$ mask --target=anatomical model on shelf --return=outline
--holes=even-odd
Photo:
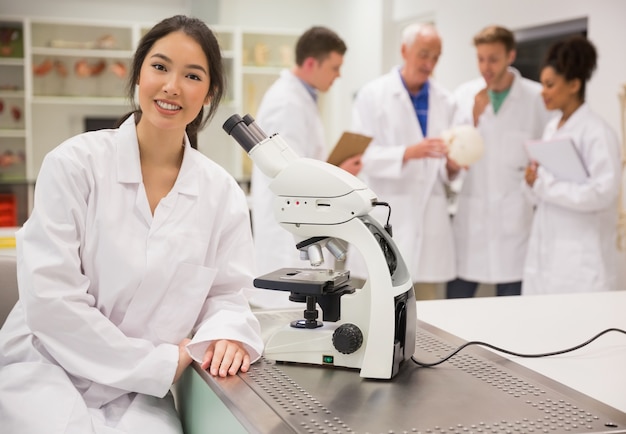
[[[22,116],[22,111],[20,107],[13,105],[10,109],[10,113],[11,117],[14,122],[19,122]],[[4,113],[5,105],[5,104],[4,100],[0,99],[0,116]]]
[[[20,164],[23,164],[25,161],[25,157],[24,152],[15,152],[11,150],[0,151],[0,168],[6,168]]]
[[[269,53],[269,48],[266,44],[262,43],[257,43],[254,48],[254,61],[257,66],[267,66]]]
[[[56,39],[50,41],[49,45],[54,48],[77,49],[116,49],[116,40],[114,36],[110,35],[105,35],[100,37],[94,41],[70,41],[66,40]]]
[[[76,76],[81,78],[98,76],[104,71],[106,67],[106,63],[103,59],[91,64],[84,60],[77,61],[75,65],[75,72]]]
[[[22,57],[23,53],[22,37],[21,30],[16,28],[6,27],[0,27],[0,57]]]
[[[78,78],[96,77],[102,74],[107,69],[107,64],[105,60],[99,60],[91,63],[84,59],[80,59],[74,65],[74,73]],[[54,71],[62,78],[67,77],[69,72],[64,62],[58,59],[53,60],[48,57],[39,63],[33,66],[33,74],[37,77],[43,77]],[[125,78],[128,69],[124,62],[120,61],[115,61],[110,64],[109,68],[114,75],[121,79]]]

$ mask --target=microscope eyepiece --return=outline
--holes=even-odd
[[[264,174],[270,178],[274,178],[293,161],[300,158],[277,133],[269,137],[265,133],[256,123],[253,117],[249,114],[243,117],[237,114],[232,114],[223,125],[223,129],[236,140],[239,145],[246,151],[254,163]]]
[[[243,118],[244,123],[247,125],[249,130],[257,139],[260,142],[268,137],[266,133],[259,127],[255,120],[250,114],[246,114]]]
[[[234,114],[228,118],[223,124],[223,128],[226,132],[226,133],[230,135],[233,129],[238,123],[243,122],[243,120],[240,115],[236,114]]]
[[[236,140],[243,149],[248,152],[257,144],[261,141],[255,133],[251,131],[243,119],[237,114],[230,116],[223,125],[223,129]]]

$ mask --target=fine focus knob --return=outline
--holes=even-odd
[[[333,334],[332,341],[336,350],[344,354],[349,354],[353,353],[359,349],[363,342],[363,335],[360,329],[355,324],[347,323],[338,327]]]

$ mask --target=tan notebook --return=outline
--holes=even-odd
[[[372,137],[350,132],[344,132],[333,149],[327,160],[327,162],[338,166],[348,158],[364,152],[372,140]]]

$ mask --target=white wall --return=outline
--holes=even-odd
[[[350,128],[352,102],[359,88],[373,77],[379,76],[382,71],[383,37],[382,38],[383,26],[384,0],[344,0],[333,2],[331,14],[335,21],[329,21],[329,26],[339,33],[346,43],[348,50],[344,58],[344,64],[342,68],[342,75],[334,84],[324,108],[324,118],[330,147],[335,144],[342,132]]]
[[[176,14],[184,14],[189,12],[191,0],[17,0],[0,0],[0,10],[2,16],[20,16],[53,18],[118,20],[126,22],[132,21],[151,22]]]
[[[327,18],[329,9],[332,4],[332,0],[308,0],[304,1],[284,0],[192,0],[192,11],[199,11],[205,3],[216,3],[220,5],[216,8],[217,17],[199,17],[204,19],[210,24],[215,24],[248,27],[268,29],[304,29],[309,26],[323,21]]]

